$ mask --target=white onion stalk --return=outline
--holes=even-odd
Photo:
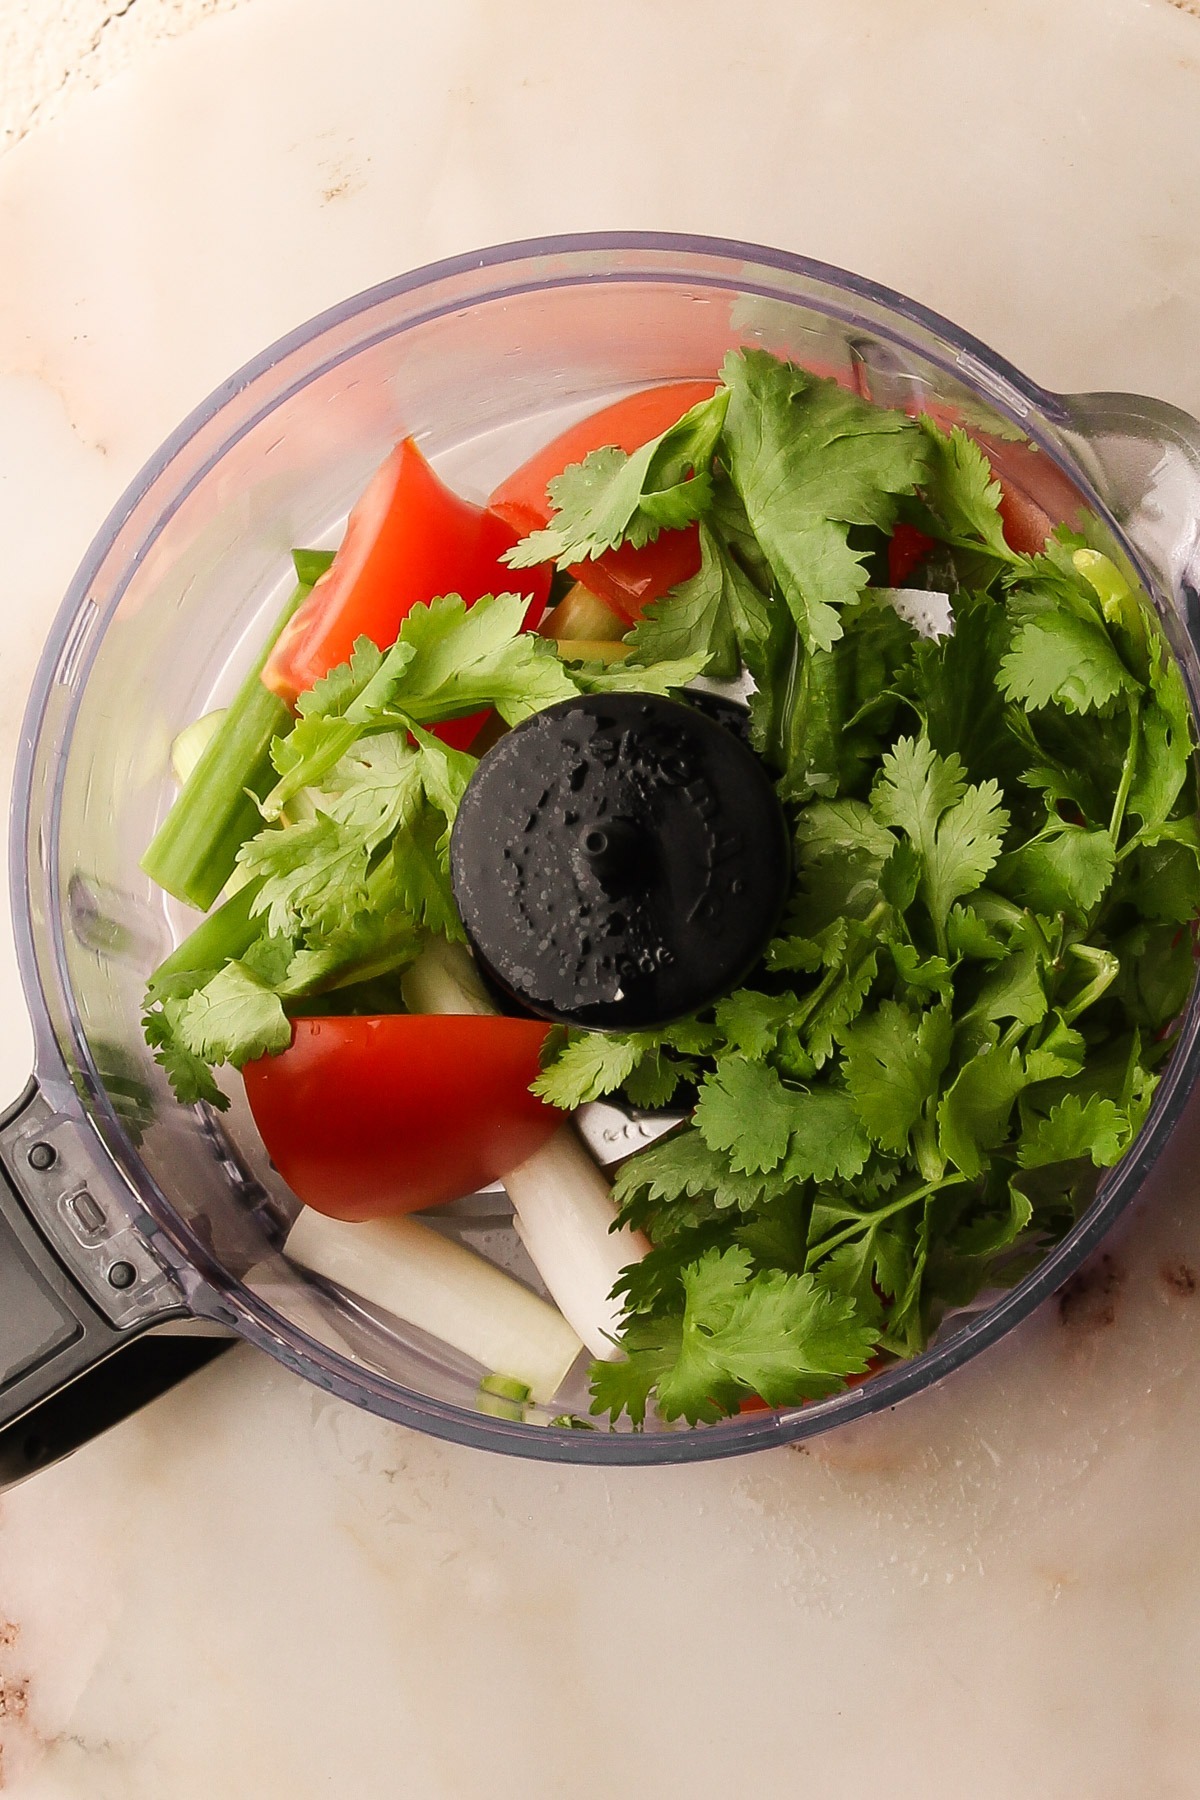
[[[548,1404],[566,1378],[582,1347],[578,1337],[557,1309],[474,1251],[410,1217],[393,1217],[361,1223],[340,1222],[306,1208],[301,1211],[286,1243],[287,1256],[382,1310],[421,1329],[480,1364],[527,1387],[534,1402]]]
[[[500,1179],[514,1207],[518,1232],[545,1285],[564,1316],[595,1357],[613,1361],[621,1352],[613,1341],[621,1316],[622,1308],[610,1295],[621,1270],[644,1256],[651,1246],[643,1234],[622,1226],[619,1230],[610,1186],[569,1123],[564,1123],[547,1144],[518,1168]],[[464,948],[436,939],[411,966],[403,981],[404,1000],[412,1010],[430,1013],[495,1013],[472,960]]]
[[[515,1210],[517,1230],[531,1259],[567,1321],[597,1359],[614,1360],[622,1353],[613,1341],[622,1315],[622,1305],[610,1297],[621,1270],[642,1258],[650,1248],[647,1238],[625,1226],[615,1229],[617,1215],[609,1184],[567,1121],[541,1150],[501,1179]]]

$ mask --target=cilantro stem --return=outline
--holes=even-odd
[[[832,964],[789,1022],[796,1031],[802,1030],[836,984],[851,973],[851,967],[844,959]],[[876,926],[889,910],[889,902],[879,900],[862,922],[867,929]],[[858,968],[870,953],[869,949],[852,967]]]
[[[964,1184],[968,1178],[960,1173],[930,1181],[884,1207],[865,1215],[810,1249],[805,1259],[805,1272],[809,1271],[824,1257],[844,1243],[865,1231],[872,1230],[883,1221],[918,1202],[928,1199],[933,1193],[950,1186]]]
[[[1108,829],[1115,852],[1136,767],[1139,739],[1140,701],[1138,695],[1134,694],[1129,698],[1130,735]]]
[[[1120,973],[1120,961],[1112,953],[1087,944],[1070,945],[1068,953],[1097,969],[1096,975],[1067,1005],[1059,1008],[1063,1022],[1069,1026],[1085,1010],[1099,999]]]

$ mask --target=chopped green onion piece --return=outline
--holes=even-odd
[[[289,598],[261,652],[182,787],[172,807],[141,860],[142,871],[168,892],[204,911],[211,907],[233,870],[238,849],[262,824],[253,795],[264,796],[276,780],[268,752],[273,738],[290,732],[294,718],[285,703],[263,685],[260,676],[268,655],[282,629],[312,589],[302,581]]]
[[[260,877],[245,884],[197,926],[155,970],[148,985],[147,996],[151,1002],[171,997],[203,985],[229,961],[239,959],[263,932],[262,919],[252,916],[251,908],[263,882]]]
[[[312,588],[333,563],[335,552],[326,550],[294,549],[292,553],[292,559],[298,583]]]
[[[476,1401],[476,1410],[489,1415],[520,1422],[524,1420],[526,1406],[530,1398],[530,1390],[527,1385],[513,1378],[493,1373],[484,1377],[480,1384]]]

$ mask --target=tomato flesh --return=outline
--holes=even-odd
[[[263,671],[264,684],[293,707],[299,695],[351,655],[356,638],[365,635],[381,649],[390,648],[412,606],[452,592],[471,604],[484,594],[518,591],[531,596],[525,626],[536,627],[548,599],[551,575],[549,566],[512,572],[499,558],[522,534],[493,511],[459,498],[440,480],[412,438],[402,440],[379,468],[351,512],[336,558],[281,633]],[[470,740],[479,719],[472,726],[460,720],[438,730],[443,737]]]
[[[354,1221],[421,1210],[478,1190],[517,1168],[545,1144],[562,1122],[562,1114],[529,1092],[549,1028],[540,1022],[489,1016],[400,1014],[296,1019],[290,1049],[245,1065],[242,1078],[257,1128],[276,1168],[300,1201],[329,1216]]]
[[[717,386],[714,380],[674,382],[626,396],[571,427],[541,449],[492,493],[488,506],[523,535],[547,525],[553,510],[547,494],[548,483],[568,466],[581,461],[593,450],[612,445],[630,454],[674,424],[689,408],[711,397]],[[571,568],[569,573],[630,623],[638,619],[644,606],[699,571],[700,557],[698,529],[694,526],[677,531],[665,531],[640,550],[625,544]]]

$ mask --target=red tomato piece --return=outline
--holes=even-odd
[[[562,1114],[529,1092],[549,1027],[538,1022],[489,1015],[395,1015],[304,1018],[294,1021],[291,1048],[245,1065],[242,1074],[255,1123],[277,1169],[302,1202],[334,1218],[359,1220],[415,1211],[471,1193],[514,1170],[545,1144],[562,1123]]]
[[[551,581],[550,567],[511,571],[499,558],[522,534],[492,511],[459,498],[439,478],[413,440],[407,437],[387,456],[351,512],[336,558],[280,635],[263,670],[263,682],[290,705],[312,684],[350,657],[356,638],[366,635],[382,650],[394,644],[401,624],[413,606],[451,592],[471,603],[485,594],[516,591],[531,595],[525,625],[535,627],[544,610]],[[457,741],[467,722],[455,721],[438,732]],[[479,728],[477,717],[465,741]]]
[[[1028,555],[1036,555],[1043,551],[1055,525],[1050,517],[1036,501],[1002,479],[1001,483],[1002,491],[998,507],[1004,537],[1011,550]]]
[[[895,588],[903,587],[908,577],[916,566],[933,547],[935,540],[913,526],[900,522],[895,526],[888,544],[888,569],[889,585]]]
[[[488,506],[522,535],[546,525],[553,511],[546,491],[550,480],[594,450],[611,445],[631,454],[677,421],[689,408],[712,396],[717,384],[712,380],[669,383],[626,396],[571,427],[539,451],[492,493]],[[630,622],[636,621],[645,605],[696,573],[700,566],[699,533],[695,526],[678,531],[667,531],[639,550],[627,544],[571,568],[570,574]]]

